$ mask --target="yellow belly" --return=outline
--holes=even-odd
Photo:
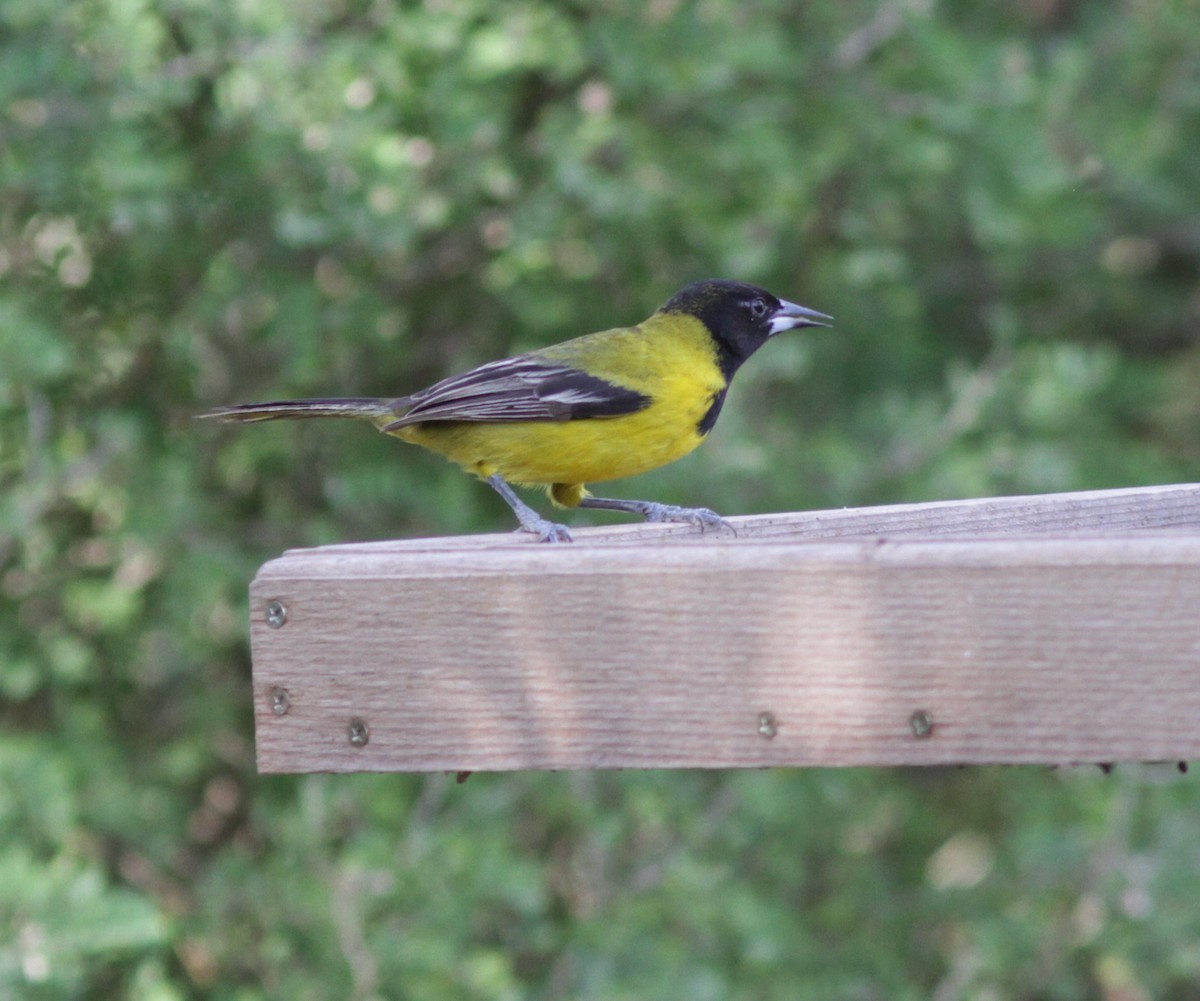
[[[639,413],[619,417],[557,422],[470,423],[466,422],[433,422],[401,428],[396,436],[440,454],[482,478],[498,474],[511,483],[523,485],[582,484],[623,478],[652,470],[687,455],[704,440],[697,428],[707,406],[682,416],[654,405]]]

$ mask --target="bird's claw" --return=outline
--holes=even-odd
[[[656,503],[648,503],[644,513],[646,520],[652,522],[683,522],[697,526],[703,529],[713,528],[734,530],[731,524],[714,511],[706,508],[689,508],[680,506]]]
[[[552,522],[543,518],[522,521],[520,528],[516,530],[536,535],[539,542],[548,543],[572,542],[573,538],[568,528],[564,525]]]

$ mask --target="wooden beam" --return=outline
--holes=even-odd
[[[250,589],[259,769],[263,772],[1064,762],[1189,759],[1200,752],[1200,485],[737,518],[737,537],[678,526],[626,526],[576,531],[576,544],[550,546],[509,535],[346,545],[292,551],[264,566]]]

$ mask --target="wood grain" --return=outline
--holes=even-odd
[[[1060,762],[1185,759],[1199,756],[1200,739],[1200,487],[1184,486],[738,519],[736,540],[654,526],[580,531],[573,546],[528,545],[509,536],[346,545],[294,551],[263,566],[250,591],[259,767],[264,772]],[[271,628],[264,611],[272,600],[286,607],[287,623]],[[356,747],[348,737],[352,719],[364,722],[368,741]],[[914,733],[914,712],[933,723],[924,737]]]
[[[559,512],[572,526],[577,543],[592,545],[621,545],[649,540],[694,543],[809,540],[887,537],[1008,536],[1016,534],[1072,534],[1159,529],[1200,529],[1200,484],[1171,485],[1039,495],[1014,496],[727,517],[736,532],[702,531],[685,524],[620,523],[598,528],[574,527],[592,513]],[[380,551],[536,547],[540,544],[527,533],[514,533],[397,540],[350,544],[357,553],[367,546]]]

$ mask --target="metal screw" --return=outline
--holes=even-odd
[[[271,707],[274,714],[280,716],[285,715],[288,711],[290,707],[290,695],[287,689],[282,687],[277,686],[270,691]]]
[[[288,614],[286,606],[280,600],[272,600],[266,604],[265,615],[265,619],[269,627],[276,629],[280,628],[287,622]]]
[[[778,728],[777,720],[772,712],[761,712],[758,717],[758,733],[766,739],[770,739],[776,736]]]
[[[934,724],[933,718],[928,711],[921,709],[913,712],[910,716],[909,722],[913,735],[918,738],[925,738],[930,736],[933,730]]]
[[[350,744],[355,747],[363,747],[369,742],[369,730],[367,724],[362,718],[355,717],[350,720],[348,730],[348,735]]]

